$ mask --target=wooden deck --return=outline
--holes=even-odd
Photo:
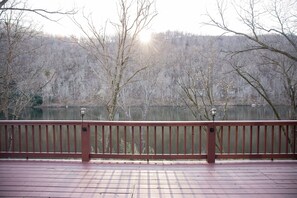
[[[0,160],[0,196],[5,197],[112,197],[203,197],[297,197],[297,161],[282,161],[272,162],[268,161],[248,162],[219,162],[211,165],[201,162],[200,163],[180,162],[173,164],[169,162],[151,162],[148,164],[145,162],[118,162],[112,161],[82,163],[78,161],[42,161]]]

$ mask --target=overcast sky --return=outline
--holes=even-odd
[[[156,0],[156,9],[158,14],[152,23],[150,30],[152,32],[166,32],[167,30],[174,31],[179,31],[197,34],[216,34],[216,32],[202,25],[202,22],[206,20],[204,15],[207,10],[213,12],[216,5],[216,0]],[[108,19],[115,21],[117,16],[116,4],[117,0],[28,0],[30,6],[34,7],[50,9],[54,10],[58,9],[69,10],[74,8],[83,10],[87,13],[92,13],[94,18],[98,19],[98,24],[103,23]],[[38,20],[43,27],[43,30],[47,33],[54,34],[69,35],[78,33],[74,26],[66,17],[61,19],[58,24],[41,19],[35,16],[35,20]]]

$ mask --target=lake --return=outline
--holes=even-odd
[[[147,114],[146,118],[144,118],[141,107],[131,107],[129,110],[131,117],[129,120],[123,111],[121,111],[115,115],[115,120],[127,120],[144,121],[142,120],[151,121],[191,121],[195,120],[194,116],[192,115],[190,110],[186,107],[164,106],[155,106],[150,108]],[[21,117],[22,119],[35,120],[81,120],[80,107],[50,107],[44,108],[27,108]],[[228,110],[228,120],[259,120],[276,119],[270,107],[266,106],[258,106],[254,107],[245,105],[247,106],[230,106]],[[86,120],[108,120],[107,112],[105,107],[86,106],[86,114],[84,118]],[[288,106],[277,106],[283,119],[289,119],[289,110],[290,110]],[[223,116],[222,107],[217,107],[217,111],[216,120],[221,120]]]

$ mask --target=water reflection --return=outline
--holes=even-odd
[[[147,121],[191,121],[195,119],[191,112],[185,107],[159,106],[155,106],[150,108],[147,115],[143,115],[141,107],[132,107],[129,109],[130,117],[127,117],[123,111],[119,111],[115,116],[116,120],[129,120],[142,121],[145,116]],[[22,119],[37,120],[81,120],[80,111],[80,107],[61,107],[59,108],[28,108],[21,116]],[[276,119],[270,107],[264,106],[259,106],[255,107],[247,106],[231,106],[228,110],[228,120],[251,120],[272,119]],[[108,120],[108,115],[105,107],[96,107],[92,106],[87,108],[87,112],[85,116],[85,120]],[[289,108],[285,106],[279,106],[278,108],[283,119],[289,119]],[[222,107],[217,107],[217,112],[216,119],[221,120],[223,116]]]

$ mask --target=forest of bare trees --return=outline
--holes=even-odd
[[[220,36],[202,36],[186,33],[171,31],[153,34],[151,42],[146,44],[142,43],[138,40],[138,35],[154,18],[156,13],[153,8],[150,1],[139,1],[137,9],[139,13],[131,24],[124,22],[133,6],[124,5],[125,1],[120,1],[119,22],[111,24],[116,30],[117,34],[110,36],[95,27],[90,18],[86,18],[90,27],[83,27],[74,17],[73,21],[83,32],[86,28],[93,31],[85,31],[85,37],[60,37],[48,35],[35,30],[33,25],[22,23],[22,18],[27,10],[19,10],[15,13],[13,9],[4,10],[2,4],[6,1],[0,1],[0,47],[0,110],[1,118],[8,119],[18,119],[21,111],[25,108],[38,105],[49,106],[105,106],[108,112],[110,121],[114,119],[115,112],[121,110],[129,117],[129,108],[133,106],[141,107],[144,118],[151,106],[165,105],[170,106],[183,106],[188,107],[197,120],[210,120],[209,107],[214,106],[222,106],[224,111],[231,105],[267,105],[272,108],[277,119],[282,119],[276,108],[277,105],[290,105],[290,119],[296,119],[297,105],[297,61],[296,13],[282,12],[277,0],[268,14],[277,21],[278,26],[267,27],[259,21],[259,14],[264,13],[256,9],[257,2],[250,0],[245,8],[241,12],[237,9],[243,24],[249,28],[249,32],[243,32],[228,26],[225,22],[223,5],[218,3],[219,18],[212,17],[209,13],[209,20],[207,24],[223,30],[228,33]],[[295,16],[295,20],[290,19]]]

